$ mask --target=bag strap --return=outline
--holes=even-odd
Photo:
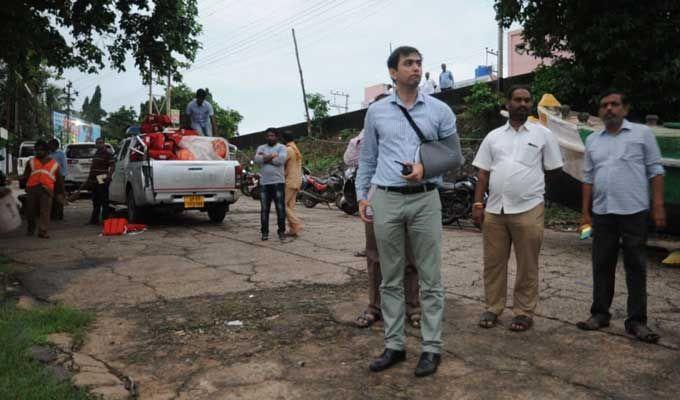
[[[414,130],[420,139],[422,143],[424,143],[431,142],[424,135],[411,116],[407,109],[401,105],[397,104],[397,105],[400,109],[408,121],[411,126]]]

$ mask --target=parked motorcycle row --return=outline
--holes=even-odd
[[[357,167],[347,167],[343,170],[339,165],[330,169],[326,178],[314,177],[307,168],[303,166],[302,183],[296,199],[306,207],[312,208],[321,203],[329,206],[334,203],[337,208],[350,215],[358,213],[358,204],[355,188]],[[443,186],[439,188],[442,212],[442,225],[448,225],[455,223],[460,224],[460,220],[471,218],[474,195],[477,179],[473,176],[468,176],[452,182],[444,182]],[[243,194],[257,200],[260,198],[259,174],[252,171],[252,167],[246,168],[242,176],[241,189]]]

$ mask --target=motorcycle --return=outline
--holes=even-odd
[[[249,170],[245,170],[242,176],[240,185],[240,189],[243,194],[251,197],[256,200],[259,200],[260,196],[260,187],[259,183],[260,175]]]
[[[460,226],[460,220],[471,218],[475,189],[478,179],[474,176],[469,176],[464,178],[456,180],[455,182],[444,182],[443,186],[439,188],[439,192],[441,204],[442,220],[442,225],[449,225],[455,222]]]
[[[344,183],[342,191],[342,196],[337,207],[349,215],[355,215],[358,211],[358,204],[356,194],[356,183],[357,167],[353,166],[348,166],[344,172]]]
[[[344,184],[343,176],[339,173],[337,168],[330,170],[327,178],[320,178],[312,176],[310,171],[305,167],[303,167],[303,172],[301,189],[298,193],[297,199],[307,208],[313,208],[319,203],[324,203],[330,206],[331,203],[338,205],[342,196],[342,191]]]

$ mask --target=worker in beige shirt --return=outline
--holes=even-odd
[[[292,135],[288,132],[283,132],[282,139],[286,147],[287,154],[284,171],[285,175],[285,191],[286,217],[288,221],[289,228],[288,235],[293,237],[297,237],[302,228],[302,223],[300,219],[296,214],[294,210],[297,194],[300,190],[302,178],[302,161],[301,154],[295,143]]]

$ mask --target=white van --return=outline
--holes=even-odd
[[[92,162],[92,160],[97,150],[95,143],[87,142],[89,143],[77,143],[67,144],[64,149],[67,162],[67,169],[68,169],[65,181],[65,185],[68,190],[73,188],[77,189],[87,180]],[[106,145],[112,155],[114,152],[114,148],[109,144]]]
[[[25,169],[29,162],[30,158],[34,156],[35,141],[25,141],[20,144],[18,157],[17,162],[17,169],[19,180],[19,187],[24,190],[26,182],[22,179]]]

